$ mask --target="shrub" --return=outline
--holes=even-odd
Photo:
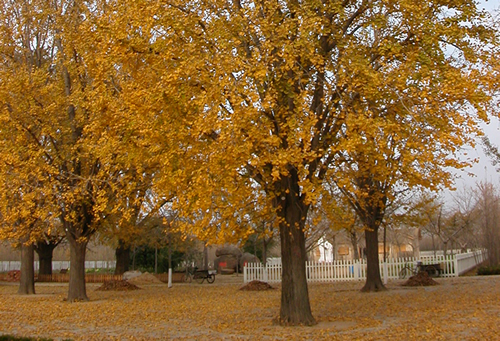
[[[478,268],[477,274],[480,275],[500,275],[500,265],[496,265],[498,266],[485,266]]]

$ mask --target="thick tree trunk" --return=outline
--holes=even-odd
[[[306,254],[304,224],[308,210],[308,206],[299,198],[299,193],[298,178],[294,169],[288,178],[282,179],[282,189],[284,193],[278,198],[279,202],[279,209],[278,213],[281,219],[279,227],[280,231],[282,263],[282,282],[281,305],[279,320],[278,322],[283,325],[314,325],[316,322],[311,311],[308,290],[306,272]]]
[[[37,252],[39,260],[39,275],[52,275],[52,267],[53,251],[56,245],[51,243],[47,243],[45,241],[41,242],[37,242],[35,250]]]
[[[367,275],[366,282],[364,286],[361,290],[363,292],[367,292],[382,291],[386,290],[381,278],[379,263],[378,244],[378,227],[372,227],[372,228],[365,230],[366,249],[367,263]]]
[[[22,243],[21,250],[21,272],[20,283],[18,293],[24,295],[31,294],[35,294],[34,273],[34,247],[32,244],[28,245]]]
[[[67,300],[70,302],[85,301],[89,300],[86,293],[85,276],[85,259],[86,249],[88,241],[76,240],[70,236],[68,232],[68,239],[70,247],[70,274],[69,283],[68,296]]]
[[[280,324],[287,325],[314,325],[316,322],[311,313],[308,291],[306,272],[306,261],[305,238],[303,230],[300,226],[301,220],[294,216],[299,216],[298,209],[290,207],[287,208],[291,211],[287,214],[288,218],[287,221],[280,224],[281,249],[282,259],[282,288],[280,318]]]
[[[357,234],[355,230],[349,232],[352,246],[353,248],[353,256],[355,260],[358,260],[360,258],[358,246]]]
[[[126,246],[124,242],[121,240],[119,240],[119,244],[115,251],[116,261],[116,265],[114,274],[119,275],[120,275],[129,270],[130,258],[131,249],[130,246]]]

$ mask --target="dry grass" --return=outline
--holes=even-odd
[[[68,284],[37,284],[37,296],[16,296],[17,285],[0,283],[0,334],[49,337],[56,339],[71,338],[77,340],[152,340],[156,339],[213,340],[440,340],[493,340],[500,335],[499,317],[500,276],[451,279],[438,279],[441,285],[433,287],[406,288],[399,286],[403,281],[390,283],[388,292],[366,294],[358,292],[364,283],[342,283],[310,285],[310,294],[313,313],[319,323],[313,327],[281,327],[272,325],[272,319],[279,314],[280,290],[252,292],[238,290],[242,285],[177,284],[169,290],[165,284],[142,286],[143,290],[124,292],[110,292],[96,291],[98,284],[87,285],[90,302],[72,303],[63,302]]]

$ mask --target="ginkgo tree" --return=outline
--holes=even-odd
[[[148,155],[143,152],[138,154],[132,146],[134,137],[142,133],[134,127],[130,129],[118,129],[124,122],[112,106],[114,97],[107,98],[99,93],[100,71],[96,62],[100,53],[107,53],[94,44],[100,34],[95,29],[95,22],[104,12],[105,2],[63,1],[35,1],[29,2],[1,1],[2,19],[0,86],[2,130],[23,141],[2,140],[6,146],[1,152],[12,153],[31,151],[29,168],[18,162],[11,165],[24,187],[29,185],[28,180],[32,175],[43,180],[37,188],[50,205],[45,205],[45,215],[59,220],[69,242],[71,267],[68,294],[68,301],[88,300],[85,285],[85,254],[88,241],[96,231],[106,225],[101,222],[114,199],[109,195],[120,181],[128,181],[121,175],[135,155]],[[110,104],[109,109],[102,106],[103,101]]]
[[[85,79],[76,47],[76,29],[80,21],[76,3],[55,2],[50,4],[43,1],[24,2],[2,1],[2,11],[3,33],[1,39],[2,51],[1,88],[1,112],[4,128],[16,136],[26,136],[22,143],[9,146],[14,149],[26,149],[33,150],[32,163],[31,167],[25,167],[21,164],[13,165],[20,178],[26,178],[26,174],[34,174],[45,179],[42,190],[45,197],[54,204],[49,209],[57,208],[57,212],[52,211],[61,221],[70,245],[71,253],[71,274],[68,300],[87,300],[84,282],[84,256],[88,238],[92,235],[94,215],[93,208],[97,197],[93,179],[99,168],[98,162],[90,156],[83,141],[86,114],[84,108],[77,104],[85,86]]]
[[[126,254],[128,246],[141,235],[148,236],[149,218],[155,217],[165,205],[174,203],[178,192],[188,193],[192,185],[193,174],[199,173],[198,164],[206,157],[196,149],[197,138],[193,131],[193,122],[201,112],[200,103],[195,97],[202,87],[196,69],[205,62],[197,55],[198,49],[188,43],[195,27],[195,19],[184,16],[184,20],[179,20],[179,9],[161,2],[139,1],[114,1],[101,3],[99,10],[107,15],[97,15],[94,22],[95,38],[94,45],[100,56],[92,60],[93,78],[92,98],[98,99],[91,103],[93,111],[106,113],[103,121],[105,154],[114,156],[107,162],[120,164],[116,177],[119,181],[108,190],[108,197],[113,200],[108,202],[105,238],[118,240],[117,252]],[[181,207],[183,211],[197,213],[184,221],[187,229],[191,231],[191,221],[207,221],[211,213],[201,212],[189,205]],[[207,235],[200,235],[200,239],[206,240]]]
[[[169,5],[179,10],[179,14],[196,18],[196,33],[188,43],[200,47],[198,54],[205,64],[193,63],[193,74],[203,73],[211,77],[196,79],[203,85],[193,99],[202,103],[198,117],[193,123],[192,130],[197,146],[204,158],[193,178],[193,190],[184,200],[192,205],[194,200],[205,209],[215,209],[221,212],[248,204],[250,189],[258,188],[266,194],[265,205],[276,212],[279,222],[283,270],[281,305],[278,321],[283,324],[314,324],[308,297],[305,267],[305,222],[310,208],[318,199],[325,176],[346,175],[338,180],[340,189],[348,186],[370,212],[364,218],[369,237],[375,233],[390,195],[376,190],[390,180],[390,188],[396,188],[386,169],[408,177],[406,181],[412,185],[436,188],[450,183],[443,166],[461,166],[456,153],[463,144],[471,143],[479,121],[498,113],[491,96],[497,76],[493,67],[498,46],[497,31],[487,26],[487,14],[479,11],[475,2],[467,0],[451,2],[435,1],[296,1],[260,2],[235,0],[223,2],[191,2]],[[227,234],[234,233],[234,225],[227,224]],[[405,159],[404,163],[387,164],[401,157]],[[220,217],[231,218],[230,214],[219,213]]]
[[[17,150],[7,147],[6,143],[1,143],[2,166],[0,165],[1,173],[0,182],[3,190],[0,195],[0,214],[1,218],[0,233],[0,239],[9,241],[14,245],[19,247],[21,251],[21,268],[20,285],[18,293],[23,294],[35,294],[34,245],[39,242],[45,234],[54,229],[51,225],[51,215],[49,209],[50,204],[46,199],[42,190],[43,179],[33,174],[26,175],[18,172],[16,168],[20,167],[30,169],[33,165],[33,160],[37,159],[36,154],[33,150]],[[12,131],[3,128],[0,134],[5,139],[14,139],[19,143],[25,142],[26,134],[21,134],[10,135]],[[10,136],[3,135],[8,131]]]

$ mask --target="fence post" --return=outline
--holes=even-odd
[[[244,283],[247,283],[247,272],[249,264],[248,262],[247,265],[244,265],[243,270],[244,279]]]
[[[387,262],[388,261],[384,260],[383,265],[383,273],[384,281],[384,285],[387,285],[388,281],[388,269]]]
[[[360,265],[360,261],[359,259],[355,261],[353,265],[354,274],[354,278],[355,280],[359,280]]]
[[[456,254],[451,257],[453,257],[454,265],[454,277],[459,277],[459,273],[458,262],[457,256]]]
[[[264,282],[266,282],[267,284],[268,280],[267,265],[268,264],[264,264],[263,268],[264,274],[263,273],[264,277],[263,275]]]

